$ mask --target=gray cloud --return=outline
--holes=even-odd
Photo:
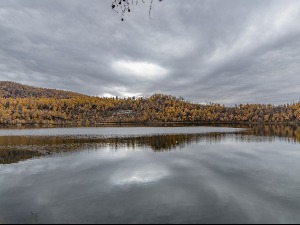
[[[148,17],[149,3],[136,5],[130,14],[126,15],[125,22],[121,22],[119,15],[111,10],[110,1],[50,0],[1,0],[0,8],[0,80],[10,80],[37,86],[69,90],[94,95],[139,95],[148,96],[157,92],[181,96],[196,102],[212,101],[226,104],[251,103],[268,103],[279,104],[299,100],[300,84],[300,25],[300,2],[296,0],[273,0],[261,1],[251,0],[239,1],[235,0],[187,1],[174,0],[154,3],[151,21]]]

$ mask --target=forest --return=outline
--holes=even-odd
[[[145,124],[150,123],[214,123],[223,124],[227,123],[250,124],[300,124],[300,103],[282,105],[278,106],[259,104],[243,104],[233,107],[229,107],[219,104],[211,104],[207,105],[195,104],[173,96],[160,94],[155,94],[148,98],[143,97],[121,98],[116,97],[114,98],[96,97],[70,92],[32,87],[10,82],[0,82],[0,123],[2,126],[9,125],[78,125],[82,126],[95,125],[106,123],[141,123]]]

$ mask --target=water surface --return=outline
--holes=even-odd
[[[211,223],[298,223],[300,219],[300,148],[297,127],[276,127],[255,127],[247,130],[241,129],[201,127],[185,128],[120,128],[50,129],[16,130],[0,130],[0,222],[5,223]]]

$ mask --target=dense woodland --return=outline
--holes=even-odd
[[[297,124],[300,123],[300,103],[277,106],[257,104],[249,104],[239,105],[235,107],[225,107],[224,105],[216,104],[205,105],[195,104],[185,101],[181,98],[160,94],[156,94],[148,98],[104,98],[94,97],[63,91],[31,87],[11,82],[0,82],[0,124],[3,125],[69,125],[95,125],[103,123],[211,123],[226,123],[261,124],[268,123],[272,124],[289,123]]]

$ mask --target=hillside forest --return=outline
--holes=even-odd
[[[114,98],[96,97],[70,92],[32,87],[10,82],[0,82],[0,124],[2,125],[94,125],[106,123],[213,123],[217,123],[221,124],[228,123],[251,124],[296,124],[300,123],[300,101],[299,103],[276,106],[268,104],[243,104],[233,107],[229,107],[219,104],[207,104],[209,105],[196,104],[186,101],[182,98],[177,98],[173,96],[160,94],[155,94],[148,98],[141,97],[123,98]]]

